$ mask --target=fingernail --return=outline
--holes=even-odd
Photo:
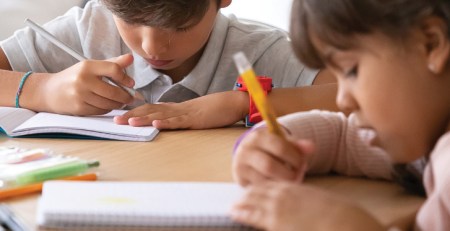
[[[128,84],[127,83],[128,87],[132,87],[136,84],[135,83],[134,79],[130,78],[129,77]]]

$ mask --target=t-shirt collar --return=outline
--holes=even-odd
[[[135,80],[135,84],[134,88],[137,89],[141,88],[151,83],[159,77],[163,75],[163,74],[154,69],[150,66],[146,60],[136,53],[132,52],[134,59],[134,61],[132,65],[132,68],[128,68],[127,71],[128,75],[133,76],[134,80]]]

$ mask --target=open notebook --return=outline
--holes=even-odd
[[[213,183],[173,182],[169,183],[157,182],[79,182],[52,181],[44,183],[43,192],[38,205],[37,223],[42,227],[55,228],[63,227],[68,228],[98,229],[110,230],[114,228],[125,230],[136,228],[165,228],[162,230],[174,230],[190,228],[189,230],[252,230],[251,228],[233,222],[229,216],[232,205],[239,199],[243,192],[239,186],[231,183]]]
[[[24,136],[41,137],[88,138],[86,137],[118,140],[137,141],[147,141],[151,140],[158,134],[158,130],[152,126],[142,127],[134,127],[127,125],[118,125],[113,122],[113,116],[125,113],[125,110],[115,110],[110,113],[104,115],[80,117],[48,113],[41,112],[37,113],[30,110],[20,108],[0,107],[0,129],[10,137],[17,137]]]

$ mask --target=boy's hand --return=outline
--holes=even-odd
[[[132,64],[134,58],[130,55],[124,55],[108,61],[101,61],[91,60],[83,61],[61,72],[51,75],[44,86],[46,103],[50,111],[63,114],[82,115],[103,114],[115,109],[120,108],[124,105],[132,102],[133,98],[125,91],[102,80],[102,76],[107,76],[113,80],[118,84],[129,87],[134,87],[134,80],[125,74],[123,69]]]
[[[159,129],[203,129],[221,127],[231,125],[243,119],[245,114],[248,110],[248,97],[245,92],[233,91],[228,91],[219,93],[211,94],[180,103],[145,104],[127,112],[124,115],[115,117],[114,121],[118,124],[128,124],[134,126],[147,126],[151,125]]]
[[[201,121],[198,120],[201,114],[199,108],[189,107],[187,103],[172,103],[150,104],[145,104],[131,110],[120,116],[115,116],[114,121],[118,124],[128,124],[132,126],[153,126],[159,129],[173,129],[202,128]]]
[[[244,186],[267,181],[290,181],[301,182],[306,169],[306,164],[308,156],[314,151],[314,146],[309,140],[295,140],[291,138],[284,139],[270,132],[265,128],[257,128],[257,129],[246,136],[239,145],[236,150],[232,165],[233,177],[238,183]]]
[[[233,219],[239,222],[256,227],[263,230],[272,231],[323,230],[384,230],[380,224],[364,211],[330,194],[316,188],[295,184],[283,182],[268,182],[264,184],[251,186],[247,190],[244,196],[233,208],[231,214]]]

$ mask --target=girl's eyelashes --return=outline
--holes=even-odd
[[[356,65],[349,70],[350,71],[345,72],[345,76],[350,78],[354,78],[357,77],[358,72],[358,68]]]
[[[185,27],[181,28],[176,28],[176,32],[186,32],[191,28],[189,27]]]

